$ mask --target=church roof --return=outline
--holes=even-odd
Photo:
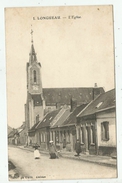
[[[67,104],[65,105],[70,105],[70,101],[72,97],[76,99],[77,100],[77,104],[80,105],[85,103],[85,104],[90,102],[95,97],[102,93],[104,93],[104,89],[101,87],[94,88],[92,87],[84,88],[86,87],[76,87],[78,88],[74,87],[76,88],[43,88],[43,94],[46,104],[46,106],[52,106],[58,104],[56,103],[61,103],[61,105]]]

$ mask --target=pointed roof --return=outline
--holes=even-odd
[[[31,47],[31,48],[29,56],[30,56],[29,61],[32,65],[33,62],[37,62],[37,59],[34,46],[32,42]]]
[[[8,138],[13,138],[15,134],[19,133],[18,132],[17,129],[13,129],[8,135]]]
[[[50,112],[46,114],[42,121],[36,126],[36,129],[38,129],[46,127],[50,127],[50,125],[53,120],[59,112],[61,109],[62,108],[55,110]]]
[[[73,125],[75,125],[75,124],[77,120],[76,118],[79,113],[87,106],[87,104],[83,104],[79,106],[74,109],[70,114],[67,119],[65,119],[64,123],[59,126],[61,127]]]
[[[115,89],[113,89],[111,90],[106,92],[97,97],[96,99],[91,102],[85,110],[80,112],[77,116],[77,117],[81,117],[94,114],[99,112],[114,108],[115,108],[116,104],[115,93]]]
[[[62,108],[57,115],[55,119],[54,117],[54,119],[51,123],[51,128],[55,128],[58,127],[66,120],[70,113],[70,107],[66,106],[63,106]]]
[[[29,63],[32,64],[33,62],[37,62],[37,59],[34,47],[33,40],[33,30],[31,28],[31,48],[30,52],[29,56],[30,54]]]
[[[29,131],[29,133],[34,132],[35,132],[35,129],[40,122],[39,120],[38,122],[33,125]]]

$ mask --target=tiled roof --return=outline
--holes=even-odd
[[[17,129],[14,129],[9,133],[8,138],[14,137],[14,135],[18,133]]]
[[[42,100],[41,95],[32,95],[32,98],[34,102],[34,106],[38,106],[42,105]]]
[[[8,134],[8,136],[13,129],[11,128],[13,127],[11,127],[8,125],[7,124],[8,129],[8,131],[7,129]]]
[[[35,123],[29,131],[29,133],[34,132],[36,127],[39,123],[38,121],[37,123]]]
[[[59,110],[50,111],[52,112],[47,113],[41,122],[39,122],[39,123],[36,127],[35,129],[39,129],[45,127],[49,127],[50,125],[50,124],[55,117],[59,112],[61,109],[57,109]]]
[[[64,122],[61,126],[67,126],[73,124],[73,126],[76,122],[76,117],[87,105],[88,104],[83,104],[79,106],[74,109],[69,116]]]
[[[96,88],[90,87],[92,88],[86,88],[81,87],[77,88],[44,88],[43,90],[43,94],[46,104],[46,106],[49,106],[56,105],[56,103],[61,103],[62,105],[67,104],[65,105],[70,105],[70,101],[71,97],[76,99],[77,100],[77,104],[79,105],[83,104],[88,103],[92,100],[93,100],[93,96],[95,95],[96,96],[104,92],[104,89],[101,87]]]
[[[111,107],[115,107],[116,103],[115,98],[115,89],[113,89],[109,91],[105,93],[104,93],[99,96],[88,105],[88,106],[83,112],[79,113],[78,117],[80,117],[96,113],[96,112],[100,112],[101,110],[105,110],[111,108]]]
[[[62,108],[62,109],[59,113],[59,117],[58,115],[56,116],[57,118],[53,120],[51,124],[51,128],[55,128],[61,125],[66,119],[69,115],[70,113],[70,108],[69,107],[67,108]],[[60,115],[60,113],[61,113],[61,114]]]

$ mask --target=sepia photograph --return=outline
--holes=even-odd
[[[21,181],[28,180],[62,180],[85,179],[106,179],[117,178],[117,139],[116,116],[116,99],[115,76],[115,57],[113,7],[112,5],[96,5],[92,6],[65,6],[43,7],[23,7],[5,8],[5,27],[6,71],[7,105],[7,129],[8,151],[8,177],[9,181],[17,180]]]

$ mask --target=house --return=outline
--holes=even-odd
[[[48,149],[48,147],[50,139],[50,125],[53,120],[59,112],[61,109],[61,108],[50,112],[45,115],[42,121],[40,121],[32,127],[29,131],[29,136],[31,137],[32,134],[33,138],[30,139],[32,140],[31,143],[37,143],[39,144],[41,148],[46,149]]]
[[[18,129],[17,127],[18,137],[18,145],[26,145],[26,125],[24,121],[23,123]]]
[[[37,140],[35,135],[36,133],[36,129],[37,125],[41,122],[39,120],[38,122],[34,124],[30,130],[28,132],[28,145],[32,145],[32,143],[37,143],[38,142],[38,138]]]
[[[107,155],[109,156],[116,155],[116,111],[115,92],[115,88],[111,90],[106,92],[100,95],[94,100],[86,106],[86,108],[77,115],[77,124],[76,122],[77,137],[80,141],[81,142],[82,152],[92,154]]]
[[[14,129],[8,134],[8,144],[16,145],[18,142],[18,133],[17,129],[16,129],[12,128]]]
[[[25,122],[23,122],[23,123],[19,128],[15,129],[13,127],[13,130],[9,133],[8,138],[8,142],[9,144],[18,145],[25,145],[26,143],[26,129]]]
[[[8,125],[7,126],[7,133],[9,136],[10,132],[14,129]]]
[[[65,105],[66,106],[63,106],[57,115],[51,123],[50,126],[50,140],[52,140],[56,146],[58,150],[59,148],[60,150],[64,147],[63,146],[64,133],[63,133],[61,128],[60,127],[60,126],[67,118],[70,114],[71,113],[70,109],[71,111],[70,107]]]
[[[44,149],[48,149],[48,145],[50,140],[52,140],[58,149],[62,150],[73,151],[75,150],[76,136],[76,117],[79,112],[88,104],[83,104],[77,107],[77,102],[75,99],[71,99],[70,103],[71,107],[65,105],[56,110],[50,112],[46,114],[43,120],[35,124],[29,131],[29,137],[31,137],[31,143],[37,143]]]
[[[63,143],[61,148],[64,150],[69,151],[75,151],[75,146],[77,138],[76,133],[76,122],[77,118],[76,117],[79,113],[81,111],[87,106],[87,104],[83,104],[79,106],[77,106],[77,101],[75,100],[73,101],[72,99],[73,107],[71,107],[70,113],[68,117],[68,118],[65,119],[63,123],[58,125],[59,129],[60,127],[60,131],[62,134],[62,143]]]

